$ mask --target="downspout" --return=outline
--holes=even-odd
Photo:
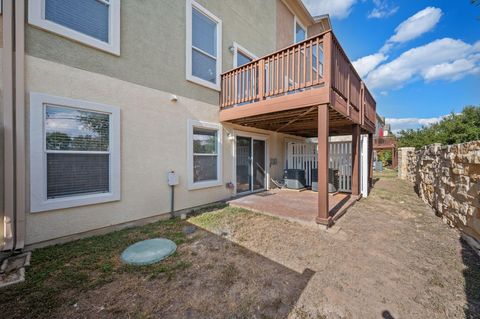
[[[24,40],[25,0],[13,0],[11,1],[3,1],[3,57],[2,61],[3,83],[4,131],[4,225],[5,244],[2,250],[16,250],[23,249],[25,240],[25,117],[25,85],[24,81],[25,61]]]
[[[3,250],[11,250],[14,248],[15,224],[15,208],[14,157],[14,119],[13,106],[14,102],[13,91],[13,67],[14,63],[13,54],[13,31],[14,27],[13,8],[13,1],[3,1],[3,50],[2,65],[3,87],[2,97],[3,101],[4,123],[3,122],[4,136],[4,220],[3,222],[5,239]]]
[[[26,142],[25,133],[25,0],[15,0],[15,44],[14,48],[15,54],[15,66],[14,70],[15,88],[15,126],[16,176],[16,212],[15,225],[16,229],[15,244],[15,249],[23,249],[25,242],[25,208],[26,198],[25,194],[26,184],[26,161],[25,146]]]

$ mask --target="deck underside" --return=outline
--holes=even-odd
[[[318,105],[329,105],[329,136],[342,135],[350,135],[352,131],[352,124],[358,124],[354,117],[357,113],[347,111],[347,106],[333,93],[324,87],[312,89],[288,95],[276,97],[262,101],[248,104],[231,107],[220,111],[220,121],[225,122],[234,123],[235,124],[305,137],[317,137],[318,133]],[[368,133],[371,129],[362,126],[363,132]]]

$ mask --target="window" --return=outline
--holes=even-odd
[[[31,211],[36,212],[91,204],[116,200],[120,200],[120,118],[119,109],[112,106],[52,96],[36,93],[31,93],[30,104],[30,152]]]
[[[29,0],[29,23],[38,27],[58,34],[99,49],[118,55],[120,54],[120,0]]]
[[[294,22],[294,31],[295,35],[294,36],[294,42],[296,43],[301,42],[305,40],[307,36],[307,32],[305,27],[301,24],[299,20],[295,17]]]
[[[194,82],[216,90],[220,90],[221,56],[221,27],[221,20],[216,17],[211,13],[197,3],[192,0],[187,0],[187,34],[186,75],[187,79]]]
[[[222,169],[221,161],[222,135],[221,126],[218,124],[208,123],[189,119],[188,124],[188,189],[195,189],[222,185],[222,178],[221,175]]]
[[[237,43],[235,42],[234,41],[233,46],[234,59],[233,66],[234,68],[239,67],[248,63],[252,61],[257,58],[254,54],[251,53]]]

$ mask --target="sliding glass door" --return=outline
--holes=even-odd
[[[263,140],[255,139],[250,137],[238,136],[236,138],[236,189],[238,194],[248,192],[261,190],[266,188],[266,142]]]
[[[251,176],[251,167],[252,149],[252,142],[251,138],[237,136],[236,141],[236,185],[237,193],[242,193],[250,191],[252,183]]]
[[[265,140],[257,140],[253,139],[253,155],[252,166],[253,172],[253,191],[258,190],[265,189],[266,174],[265,163],[265,156],[266,158],[265,149]]]

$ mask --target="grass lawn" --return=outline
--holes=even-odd
[[[385,168],[380,172],[374,171],[373,173],[373,177],[376,178],[397,178],[398,176],[398,170],[396,169]]]
[[[231,231],[223,228],[218,234],[198,228],[193,234],[186,235],[183,231],[184,226],[195,224],[207,228],[222,224],[227,220],[232,222],[239,216],[243,222],[256,214],[239,209],[227,207],[209,209],[207,214],[197,216],[188,221],[173,219],[54,246],[35,250],[32,254],[31,266],[27,268],[27,277],[25,282],[0,291],[0,306],[3,318],[183,318],[247,318],[254,316],[261,318],[283,318],[287,316],[311,275],[299,273],[229,241],[225,234]],[[137,267],[123,264],[120,259],[121,252],[133,242],[156,237],[166,237],[177,243],[177,252],[157,264]]]
[[[144,226],[118,231],[105,235],[88,238],[61,245],[53,246],[36,250],[32,253],[31,267],[27,267],[26,282],[11,287],[0,292],[0,308],[6,318],[17,317],[47,317],[63,304],[69,304],[73,305],[76,301],[75,296],[81,293],[106,284],[115,280],[118,275],[124,273],[133,273],[153,279],[159,276],[170,278],[174,275],[176,271],[190,267],[190,263],[185,261],[180,253],[176,252],[164,261],[153,265],[138,267],[129,266],[121,263],[119,256],[124,249],[131,244],[140,240],[158,237],[166,237],[172,240],[178,245],[186,244],[196,238],[188,238],[182,231],[182,227],[187,224],[177,219],[171,220],[161,221]]]
[[[386,170],[375,176],[378,180],[370,196],[354,204],[329,232],[237,208],[227,207],[212,208],[186,220],[173,219],[33,251],[26,282],[0,291],[1,318],[246,318],[407,318],[480,318],[480,275],[479,258],[460,238],[457,231],[446,226],[417,196],[409,183],[396,179],[396,171]],[[129,245],[137,241],[157,237],[166,237],[177,243],[177,252],[160,263],[148,266],[135,267],[122,264],[120,254]],[[198,229],[192,234],[185,235],[182,227],[196,225]]]

